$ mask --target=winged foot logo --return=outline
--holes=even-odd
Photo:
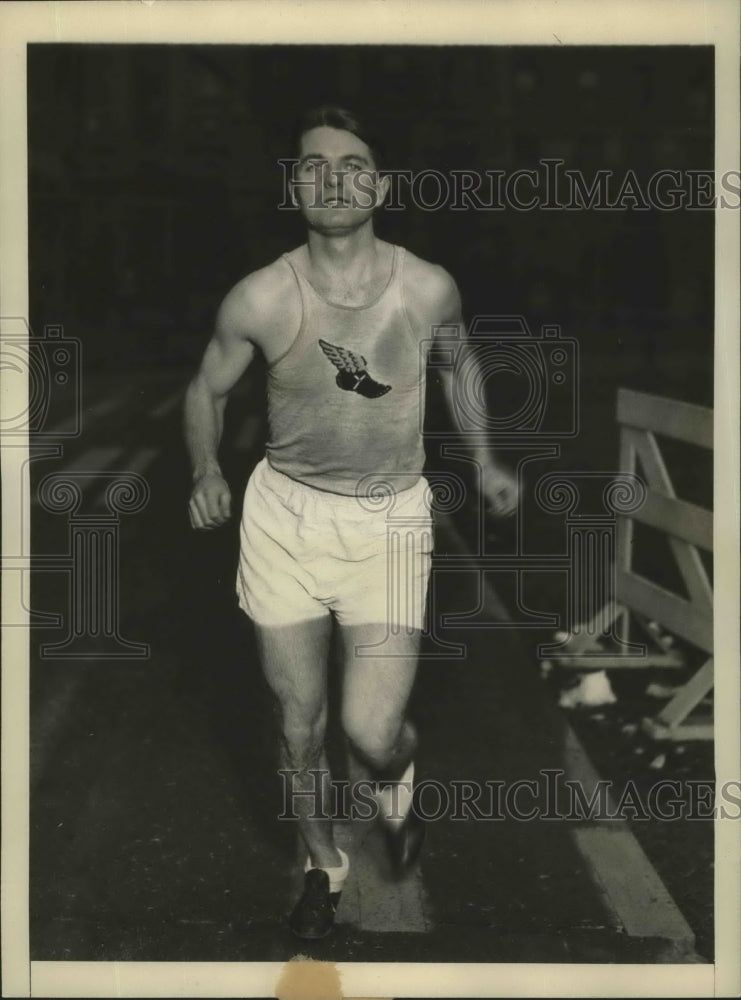
[[[333,345],[319,338],[319,344],[326,357],[338,370],[335,381],[339,388],[348,391],[353,391],[366,398],[377,398],[386,394],[393,387],[376,382],[366,370],[366,359],[345,348]]]

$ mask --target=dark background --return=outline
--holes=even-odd
[[[28,79],[31,317],[35,330],[55,322],[83,340],[86,367],[196,365],[222,295],[241,277],[304,239],[297,213],[276,210],[284,194],[277,158],[291,155],[290,134],[298,113],[326,99],[371,113],[388,139],[392,166],[443,171],[535,168],[542,157],[562,157],[566,168],[583,170],[589,183],[598,169],[633,170],[643,182],[657,169],[713,169],[713,67],[711,47],[378,47],[121,45],[30,45]],[[619,383],[712,405],[713,217],[712,211],[427,211],[412,209],[379,213],[378,233],[451,270],[461,288],[467,313],[522,313],[535,330],[543,322],[558,324],[581,344],[583,398],[587,406]]]

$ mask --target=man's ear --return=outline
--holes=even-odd
[[[298,209],[300,207],[295,188],[295,182],[292,180],[288,182],[288,190],[291,201],[294,207]]]
[[[381,207],[384,203],[388,195],[391,184],[391,179],[390,175],[378,175],[378,179],[376,187],[377,193],[377,207]]]

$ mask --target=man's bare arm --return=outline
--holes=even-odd
[[[433,299],[438,317],[432,325],[457,326],[462,344],[454,369],[444,368],[440,372],[445,400],[453,423],[462,435],[470,437],[474,456],[481,470],[481,490],[491,512],[501,518],[513,514],[519,501],[517,481],[510,471],[498,462],[487,442],[476,436],[461,425],[458,414],[460,394],[463,390],[458,377],[464,366],[462,362],[464,358],[466,371],[472,376],[474,384],[481,384],[476,353],[467,341],[460,296],[456,284],[447,273],[439,269]]]
[[[454,366],[442,368],[439,372],[447,407],[453,424],[462,435],[467,436],[471,433],[461,425],[459,418],[458,394],[462,391],[458,377],[465,361],[466,368],[477,364],[474,354],[467,341],[460,296],[456,285],[450,276],[445,275],[445,281],[440,283],[437,308],[440,316],[439,324],[448,328],[456,327],[462,345]],[[488,446],[477,437],[471,437],[474,455],[478,461],[490,461],[491,455]]]
[[[249,338],[245,313],[248,308],[243,291],[239,286],[226,297],[218,313],[214,334],[205,351],[200,368],[186,391],[184,414],[185,436],[193,473],[193,488],[189,505],[190,524],[197,529],[216,528],[231,516],[231,494],[218,462],[218,451],[223,431],[224,411],[229,393],[254,358],[256,345]]]

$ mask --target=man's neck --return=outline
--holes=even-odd
[[[372,277],[378,265],[378,241],[371,226],[369,225],[349,233],[326,235],[314,230],[308,232],[307,248],[309,265],[313,274],[331,284],[338,280],[343,282],[368,280]]]

